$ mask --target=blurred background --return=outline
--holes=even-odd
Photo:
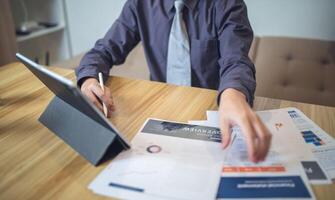
[[[257,88],[256,95],[278,98],[335,106],[335,84],[334,80],[335,70],[335,11],[335,0],[244,0],[247,5],[249,18],[255,33],[255,39],[249,55],[256,65],[257,73]],[[0,66],[15,61],[12,53],[18,51],[42,64],[71,68],[76,67],[84,53],[93,47],[96,40],[104,36],[107,31],[119,15],[126,0],[101,0],[97,1],[87,0],[0,0]],[[114,75],[124,76],[132,78],[149,79],[149,74],[141,45],[137,46],[131,53],[122,67],[114,67],[111,72]]]

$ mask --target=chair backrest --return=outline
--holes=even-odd
[[[259,41],[257,48],[255,63],[256,69],[256,76],[257,84],[256,95],[260,96],[283,99],[330,106],[335,106],[335,41],[325,41],[306,39],[267,37],[262,37]]]
[[[256,58],[258,45],[260,38],[258,37],[254,37],[252,44],[250,48],[249,55],[249,57],[254,63]]]

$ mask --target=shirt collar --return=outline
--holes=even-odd
[[[186,7],[192,11],[193,11],[195,7],[198,2],[198,0],[183,0],[185,5],[186,5]],[[172,10],[173,9],[175,0],[161,0],[164,2],[165,8],[166,8],[168,12]]]

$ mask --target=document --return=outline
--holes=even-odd
[[[173,122],[155,119],[148,119],[132,142],[132,149],[121,153],[88,187],[97,194],[125,199],[208,199],[263,198],[267,199],[282,198],[291,199],[295,198],[304,199],[314,199],[314,195],[309,185],[301,164],[296,161],[302,159],[307,160],[312,158],[311,154],[298,152],[292,153],[296,146],[303,152],[305,144],[297,134],[293,135],[287,143],[287,131],[295,128],[289,117],[278,117],[276,112],[263,114],[273,134],[274,141],[266,161],[256,164],[248,161],[246,147],[243,134],[237,126],[233,128],[233,140],[227,150],[222,150],[221,143],[221,134],[218,128]],[[283,123],[280,127],[274,124]]]
[[[218,190],[217,197],[219,199],[252,198],[259,198],[266,199],[279,198],[292,199],[296,198],[307,199],[314,199],[314,195],[310,187],[302,164],[300,160],[307,161],[303,164],[313,164],[317,163],[311,151],[305,151],[309,149],[298,134],[299,132],[290,118],[286,113],[273,110],[269,111],[256,112],[273,135],[272,144],[265,162],[256,163],[250,162],[248,158],[248,154],[243,133],[237,125],[232,128],[232,138],[224,159],[220,183]],[[206,126],[219,127],[219,116],[217,111],[207,111],[207,121],[190,121],[191,124],[200,124]]]
[[[318,160],[325,172],[328,177],[335,183],[335,142],[334,138],[329,135],[323,130],[315,123],[306,116],[299,110],[295,108],[286,108],[281,110],[285,111],[284,112],[288,113],[294,123],[300,132],[300,135],[312,151],[314,155]],[[316,180],[321,180],[325,176],[322,169],[317,169],[313,170],[312,165],[306,169],[307,173],[309,171]]]
[[[286,109],[280,109],[256,112],[261,119],[271,132],[275,133],[281,130],[283,132],[280,136],[280,139],[273,138],[273,143],[281,142],[278,144],[272,144],[272,146],[277,146],[281,144],[290,144],[293,148],[281,153],[281,155],[285,155],[294,154],[296,157],[290,160],[298,159],[303,167],[310,183],[315,184],[330,184],[331,182],[329,177],[326,172],[329,171],[335,173],[335,158],[334,154],[335,146],[331,145],[333,140],[331,137],[324,132],[320,134],[321,131],[313,131],[324,140],[315,139],[316,135],[311,137],[307,134],[302,140],[302,132],[310,130],[312,126],[305,122],[314,123],[305,116],[304,121],[300,116],[304,116],[301,111],[291,108]],[[200,124],[219,128],[219,115],[217,111],[207,111],[207,120],[199,121],[189,121],[190,124]],[[283,169],[278,166],[275,168],[268,168],[270,165],[261,168],[251,167],[238,169],[243,171],[262,170],[268,169],[275,170]],[[245,165],[249,165],[253,163],[247,163],[247,150],[242,148],[246,145],[244,144],[237,145],[242,157],[242,151],[244,151],[244,160],[246,161]],[[309,151],[310,147],[308,142],[312,143],[310,138],[314,138],[316,144],[317,150]],[[270,149],[269,156],[270,160],[275,161],[277,156],[277,152]],[[236,140],[236,134],[233,138],[236,144],[241,143],[243,137],[240,137],[240,143],[239,140],[239,136]],[[233,168],[226,168],[226,170],[238,170]],[[325,145],[318,145],[322,143],[328,144],[327,148]],[[233,158],[228,158],[227,160],[233,161]],[[233,134],[238,129],[234,128]],[[287,161],[287,158],[283,159]]]
[[[269,130],[273,137],[272,142],[272,147],[270,150],[269,158],[275,158],[277,154],[276,152],[280,152],[281,155],[285,155],[288,157],[283,160],[287,160],[287,158],[294,160],[313,160],[314,158],[313,153],[304,151],[309,148],[301,138],[299,134],[299,130],[295,126],[295,125],[290,118],[286,113],[278,110],[270,110],[266,111],[261,111],[257,112],[257,114],[265,125]],[[248,162],[246,145],[244,142],[244,136],[242,132],[238,126],[234,126],[232,129],[232,137],[231,146],[227,154],[228,158],[226,160],[234,161],[237,158],[234,156],[229,157],[229,152],[234,152],[231,154],[236,155],[235,150],[240,152],[241,157],[239,161],[244,161]],[[208,126],[219,128],[219,122],[218,120],[219,116],[217,111],[207,111],[207,121],[189,121],[190,124]],[[294,155],[291,153],[294,152]]]
[[[279,198],[292,199],[296,198],[307,199],[314,199],[314,195],[310,187],[306,176],[300,163],[295,160],[295,158],[282,153],[281,149],[278,149],[278,143],[274,144],[271,148],[265,161],[256,164],[249,161],[247,155],[247,151],[245,142],[243,136],[237,136],[240,132],[238,132],[233,136],[233,140],[225,158],[221,176],[220,184],[218,189],[217,198],[220,199],[248,198],[257,198],[268,199]]]
[[[200,199],[215,199],[217,193],[224,156],[224,152],[221,147],[221,136],[220,131],[216,128],[185,124],[165,121],[153,119],[149,119],[141,130],[132,141],[132,149],[122,153],[90,184],[89,188],[99,194],[124,199],[187,199],[191,200]]]

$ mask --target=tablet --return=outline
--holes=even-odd
[[[117,135],[117,137],[126,150],[130,148],[130,144],[114,126],[103,114],[100,110],[94,106],[92,102],[84,95],[82,94],[80,90],[72,81],[49,70],[45,67],[34,62],[22,55],[18,53],[16,55],[17,59],[21,61],[36,77],[42,81],[44,85],[50,89],[55,95],[90,118],[103,126]]]

